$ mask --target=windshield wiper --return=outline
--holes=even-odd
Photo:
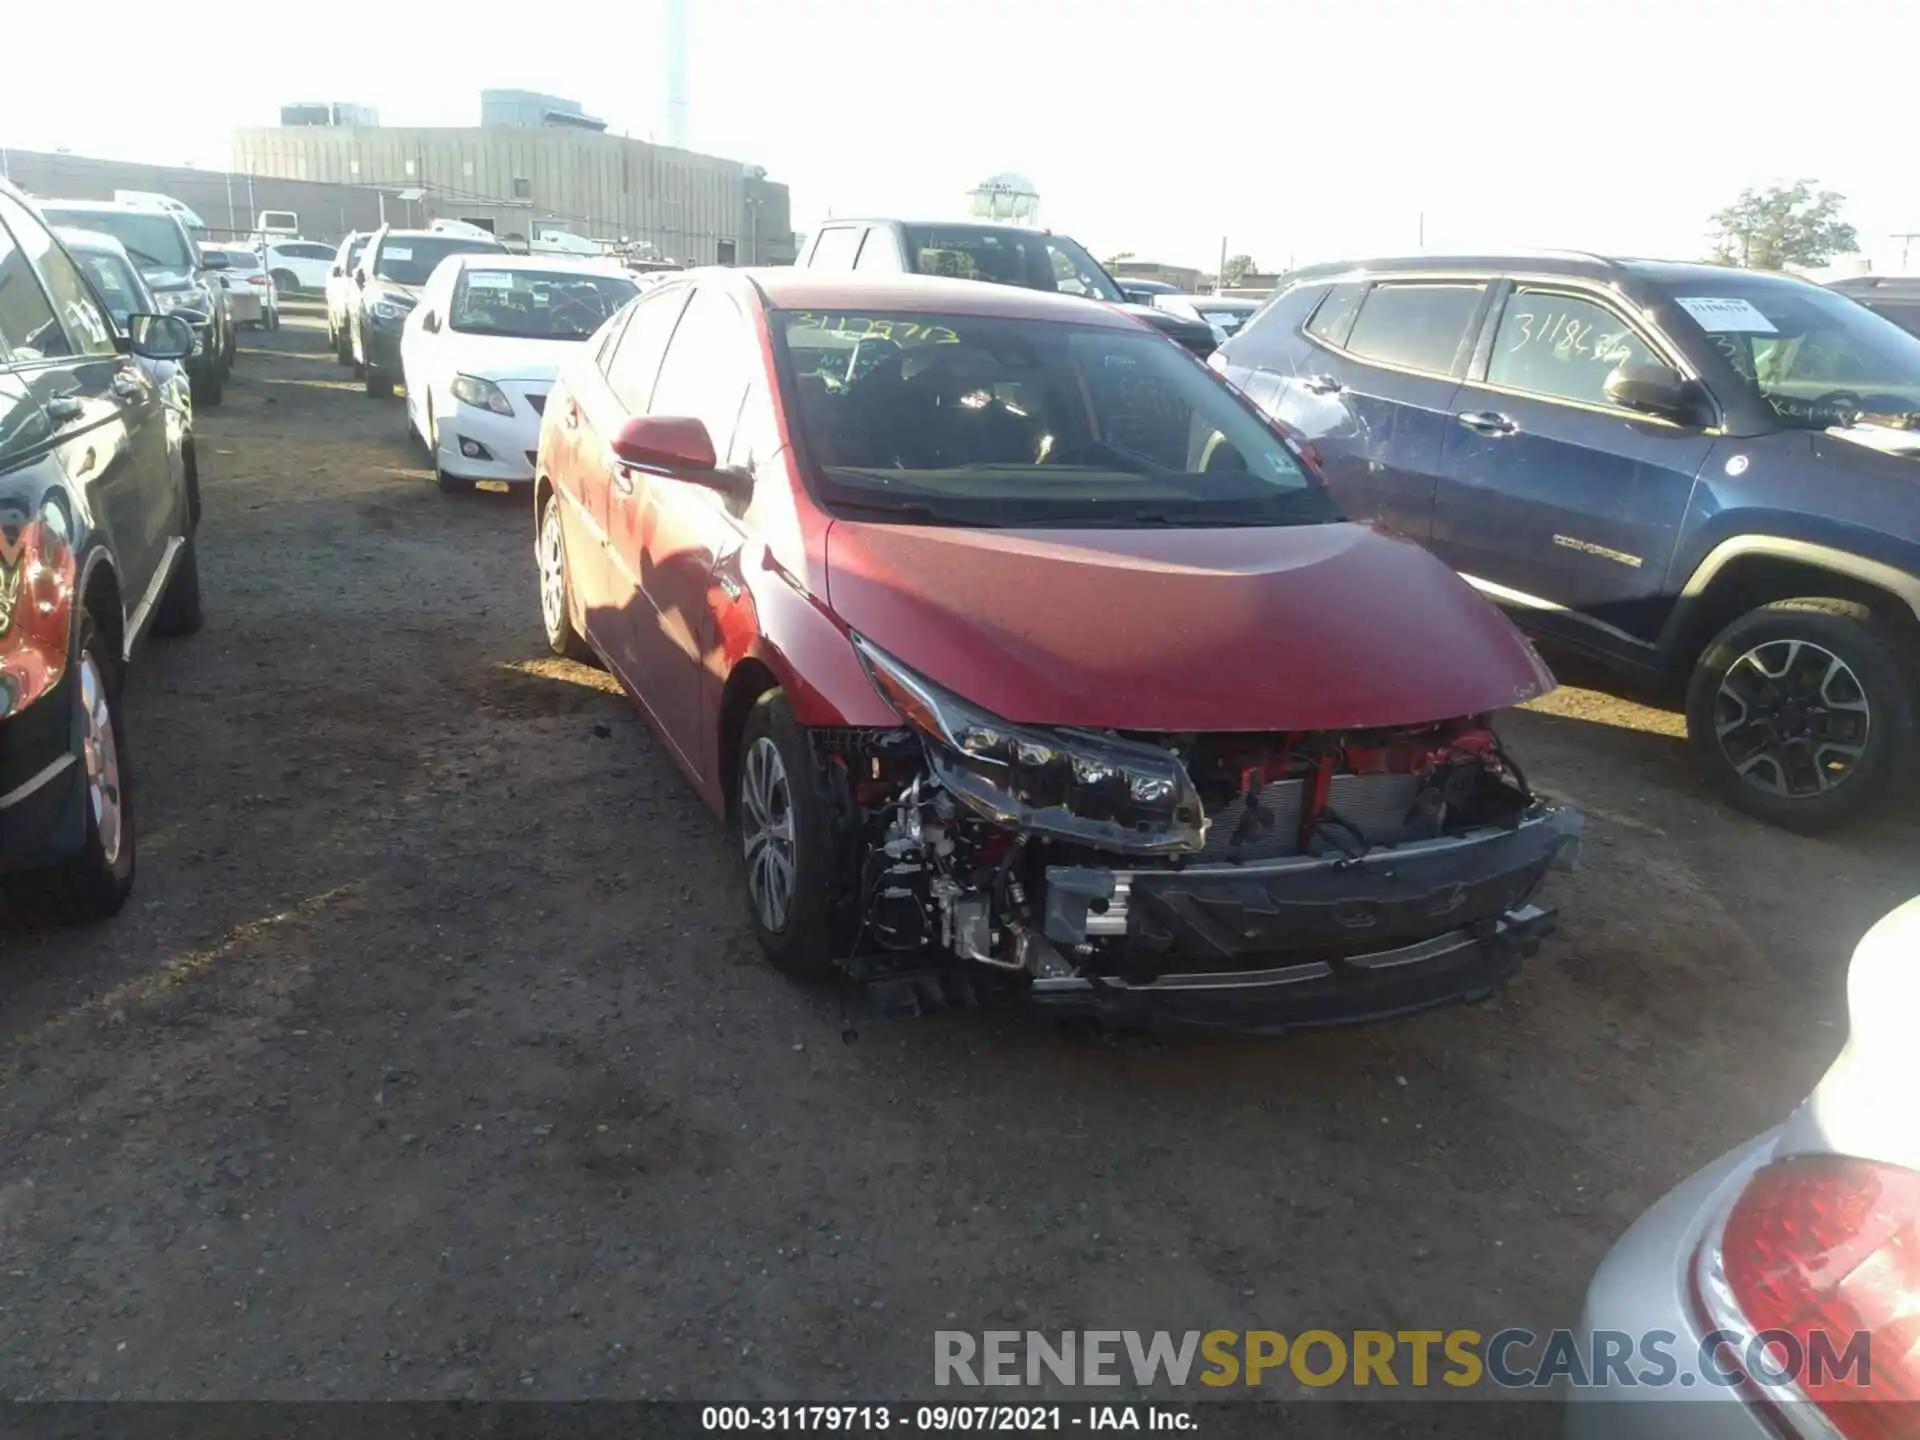
[[[179,262],[168,262],[122,242],[124,248],[129,256],[138,264],[158,269],[192,268]]]

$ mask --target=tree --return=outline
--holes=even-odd
[[[1108,258],[1105,263],[1107,267],[1111,268],[1126,260],[1135,259],[1135,252],[1129,251],[1122,251],[1116,253]]]
[[[1857,250],[1859,242],[1854,227],[1838,219],[1845,197],[1831,190],[1815,190],[1814,182],[1802,180],[1786,186],[1774,186],[1760,192],[1748,187],[1734,204],[1712,216],[1715,238],[1712,258],[1720,263],[1774,271],[1790,264],[1821,266],[1837,255]]]
[[[1259,272],[1257,263],[1249,254],[1239,254],[1230,257],[1224,262],[1219,282],[1223,288],[1230,288],[1239,286],[1248,274]]]

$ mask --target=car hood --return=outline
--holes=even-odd
[[[1504,708],[1551,691],[1553,677],[1510,623],[1440,562],[1408,541],[1356,524],[1218,529],[993,530],[834,522],[826,540],[830,606],[848,626],[933,681],[1011,721],[1090,728],[1165,731],[1328,730],[1418,724]]]
[[[458,342],[449,350],[453,370],[489,379],[533,381],[553,379],[564,366],[584,351],[584,341],[560,341],[476,335],[445,331]]]

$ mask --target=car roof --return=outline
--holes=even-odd
[[[1346,273],[1384,274],[1440,271],[1525,270],[1532,273],[1607,280],[1630,276],[1671,284],[1691,280],[1719,280],[1734,272],[1745,278],[1801,284],[1810,283],[1783,272],[1736,270],[1712,263],[1606,256],[1587,252],[1552,250],[1516,250],[1504,252],[1440,253],[1371,257],[1318,264],[1289,271],[1280,282],[1283,286]]]
[[[126,211],[165,216],[178,220],[177,213],[153,202],[126,200],[98,200],[55,198],[44,198],[34,202],[41,210],[52,209],[93,213],[114,213]]]
[[[476,241],[482,237],[461,232],[413,228],[401,228],[396,227],[384,229],[385,238],[428,238]],[[499,244],[498,237],[489,237]]]
[[[447,258],[463,266],[469,263],[484,265],[489,270],[569,271],[586,274],[628,276],[629,272],[618,261],[608,257],[594,257],[558,254],[508,254],[504,256],[488,252],[457,252]]]
[[[78,227],[56,226],[54,231],[70,250],[93,251],[107,253],[131,263],[123,244],[112,236]]]
[[[731,273],[747,275],[772,305],[782,309],[853,308],[1045,321],[1123,329],[1138,328],[1139,322],[1100,302],[1053,292],[948,277],[889,275],[772,267]]]

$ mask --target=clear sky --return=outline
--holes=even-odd
[[[1427,248],[1550,246],[1694,259],[1705,253],[1708,216],[1746,186],[1805,177],[1842,192],[1865,248],[1888,269],[1900,252],[1892,232],[1920,229],[1913,63],[1920,13],[1888,0],[1785,5],[1772,0],[1617,0],[1608,4],[1324,0],[688,0],[692,147],[762,165],[792,188],[794,224],[805,231],[829,213],[959,214],[974,182],[1009,169],[1036,182],[1043,224],[1074,234],[1092,249],[1211,267],[1223,237],[1265,266],[1416,248],[1423,228]],[[479,89],[507,85],[569,96],[636,137],[659,134],[664,109],[662,0],[378,1],[373,5],[267,5],[189,14],[147,58],[138,41],[154,33],[152,5],[99,0],[78,12],[31,4],[7,16],[8,51],[17,61],[66,51],[80,12],[90,34],[119,37],[81,64],[14,63],[0,85],[0,145],[223,168],[231,126],[274,123],[283,100],[341,100],[375,104],[387,124],[477,124]]]

